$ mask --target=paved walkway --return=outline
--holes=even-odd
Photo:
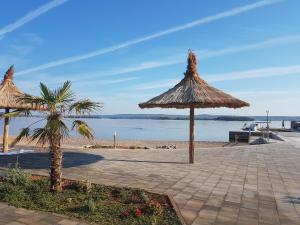
[[[177,204],[187,224],[198,225],[212,224],[217,225],[254,225],[258,224],[265,225],[287,225],[300,224],[300,146],[293,141],[300,140],[300,134],[294,133],[285,134],[287,142],[266,145],[223,148],[200,149],[196,151],[196,163],[192,165],[187,164],[187,149],[169,150],[88,150],[75,153],[67,151],[65,155],[65,167],[63,172],[65,177],[82,180],[88,178],[93,182],[102,184],[143,188],[154,192],[170,194]],[[21,165],[35,173],[47,174],[47,154],[28,154],[20,157]],[[0,166],[12,162],[16,158],[8,157],[0,161]],[[0,221],[3,216],[0,213]]]
[[[35,212],[35,211],[12,207],[0,202],[0,224],[3,225],[88,225],[87,223],[79,222],[80,221],[71,220],[67,217],[65,216],[48,213],[40,212]]]

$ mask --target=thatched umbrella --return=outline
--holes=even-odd
[[[35,109],[37,108],[29,104],[23,104],[19,99],[23,94],[16,86],[13,82],[14,69],[12,65],[7,71],[4,76],[2,83],[0,85],[0,109],[5,109],[4,119],[4,123],[3,142],[3,152],[7,152],[8,150],[8,143],[9,121],[9,116],[5,116],[6,114],[10,113],[11,108],[12,109],[24,109],[28,110]]]
[[[156,107],[165,108],[190,108],[190,129],[189,152],[189,162],[194,164],[194,108],[215,108],[219,107],[238,108],[249,106],[249,104],[219,90],[213,87],[208,85],[204,80],[200,78],[197,69],[196,55],[193,52],[189,51],[188,58],[188,63],[186,72],[184,73],[184,77],[177,85],[166,92],[144,103],[139,104],[139,108],[152,108]]]

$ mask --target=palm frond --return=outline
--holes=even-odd
[[[42,106],[48,103],[46,101],[44,98],[35,96],[29,94],[25,94],[19,97],[19,101],[26,104],[26,103],[29,104],[33,105]]]
[[[74,112],[77,114],[81,114],[90,113],[95,110],[102,108],[102,104],[97,102],[93,102],[89,100],[84,100],[78,101],[74,103],[74,95],[71,89],[71,82],[67,81],[60,87],[53,91],[48,88],[44,83],[40,83],[41,95],[42,96],[38,97],[27,94],[20,97],[20,101],[34,105],[34,104],[38,107],[43,107],[42,112],[46,112],[47,116],[42,120],[46,119],[47,121],[44,127],[40,128],[37,128],[30,132],[29,127],[24,129],[16,139],[15,141],[16,143],[24,137],[30,137],[30,141],[37,141],[37,144],[44,146],[45,144],[56,145],[59,147],[60,144],[64,138],[69,137],[70,128],[64,123],[63,116],[65,112]],[[79,134],[89,139],[94,138],[94,134],[92,129],[88,125],[86,122],[78,120],[73,121],[72,130],[76,129]],[[16,115],[20,112],[13,112],[9,115]],[[23,113],[27,113],[24,110]]]
[[[51,138],[51,137],[56,136],[62,141],[65,138],[69,137],[69,129],[62,119],[62,115],[58,113],[56,114],[52,114],[48,116],[47,121],[47,122],[44,128],[43,128],[45,133],[47,130],[47,135],[45,135],[45,139],[47,136],[49,140],[46,142],[49,142]],[[43,143],[42,141],[41,143]],[[36,140],[36,137],[35,138]]]
[[[47,121],[44,127],[42,128],[37,128],[33,130],[31,137],[31,141],[37,141],[37,144],[43,146],[47,144],[47,143],[51,143],[55,134],[59,134],[59,131],[60,129],[58,125],[59,124],[60,114],[51,114],[47,117]]]
[[[30,136],[30,128],[28,127],[21,129],[21,131],[17,137],[15,138],[11,144],[11,146],[14,146],[20,141],[24,138],[26,138]]]
[[[103,107],[101,103],[95,102],[93,102],[87,99],[79,101],[78,101],[69,106],[69,110],[70,112],[74,111],[77,114],[83,114],[87,113],[87,114],[97,110]]]
[[[30,116],[31,114],[30,110],[24,109],[19,109],[12,111],[8,113],[4,113],[0,114],[0,118],[8,118],[6,117],[10,118],[17,117],[21,115],[24,116]]]
[[[74,94],[71,90],[71,83],[70,81],[66,81],[63,85],[64,86],[60,87],[54,91],[55,99],[56,102],[59,103],[66,103],[74,101]]]
[[[0,118],[10,118],[19,116],[22,112],[21,112],[17,110],[13,111],[12,111],[8,113],[2,113],[0,116]]]
[[[41,82],[40,85],[41,95],[43,99],[50,103],[50,102],[54,102],[55,96],[55,95],[46,85]]]
[[[47,128],[45,127],[43,128],[38,128],[34,129],[32,134],[31,136],[31,140],[33,141],[37,140],[37,144],[43,146],[48,143],[50,143],[51,134]]]
[[[88,124],[83,121],[79,120],[74,120],[73,122],[72,129],[73,131],[75,127],[76,129],[76,131],[81,135],[89,139],[93,139],[94,137],[93,131],[92,130],[88,125]]]
[[[61,120],[59,122],[60,131],[60,135],[62,140],[65,138],[69,137],[69,133],[70,131],[66,124]]]

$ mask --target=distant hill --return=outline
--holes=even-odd
[[[219,116],[217,117],[213,120],[229,121],[254,121],[255,119],[251,117],[241,116]]]
[[[188,120],[190,116],[186,115],[180,115],[158,114],[117,114],[115,115],[98,115],[97,118],[121,119],[148,119],[167,120]],[[198,120],[211,120],[230,121],[265,121],[267,120],[266,116],[246,116],[224,115],[217,115],[202,114],[198,115],[195,115],[195,119]],[[300,122],[300,116],[269,116],[269,120],[274,121],[280,121],[284,120],[288,121],[295,120],[299,120]]]
[[[142,119],[163,120],[189,120],[189,116],[187,115],[179,115],[159,114],[117,114],[113,115],[96,115],[74,116],[68,116],[71,118],[86,118],[107,119]],[[209,120],[230,121],[266,121],[266,116],[245,116],[223,115],[217,115],[202,114],[198,115],[195,115],[195,120]],[[271,121],[283,121],[281,120],[290,121],[295,120],[300,121],[300,116],[270,116],[269,119]],[[38,117],[40,116],[36,115],[34,115]]]
[[[159,114],[118,114],[114,115],[98,115],[84,116],[87,118],[111,119],[144,119],[163,120],[188,120],[190,116],[186,115],[179,115]],[[253,121],[254,119],[255,118],[243,116],[232,116],[216,115],[212,115],[202,114],[200,115],[195,115],[195,120],[211,120],[232,121]],[[81,118],[83,118],[82,115]]]

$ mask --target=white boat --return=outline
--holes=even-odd
[[[246,122],[242,128],[242,130],[247,131],[256,131],[261,128],[260,123],[256,122],[253,122],[253,124],[252,122],[249,126]]]
[[[268,121],[256,121],[254,122],[249,125],[246,122],[242,128],[242,130],[247,131],[255,131],[266,128],[269,126],[270,126],[271,121],[267,122]],[[266,124],[266,126],[262,125],[265,124]]]

